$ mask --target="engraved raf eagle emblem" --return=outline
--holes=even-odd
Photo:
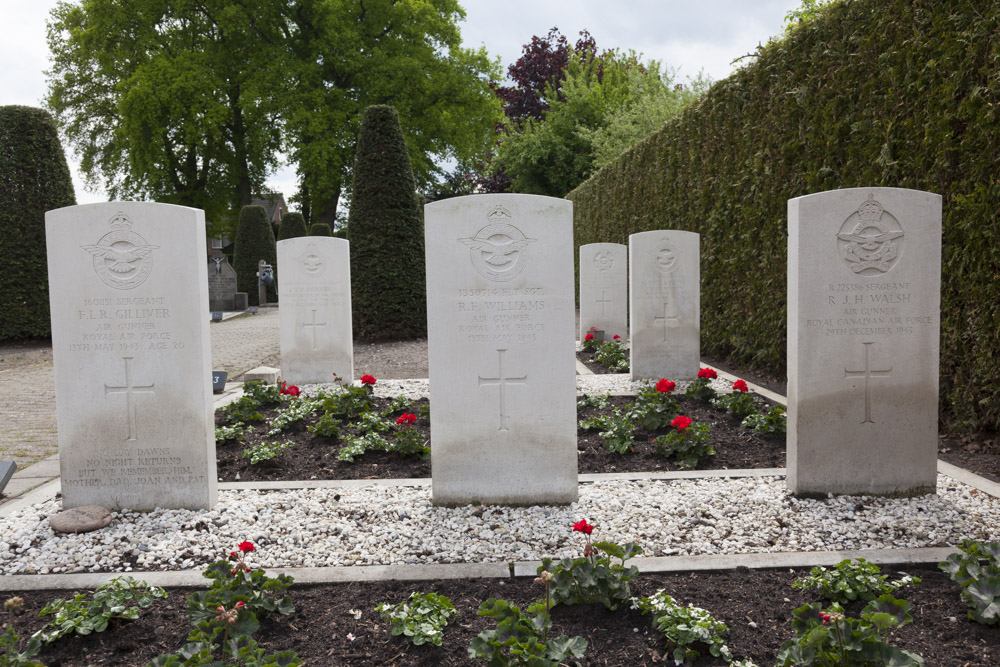
[[[120,212],[115,214],[109,222],[112,231],[102,237],[93,245],[85,245],[80,247],[92,256],[95,271],[102,282],[116,289],[131,289],[144,282],[152,269],[152,254],[159,246],[148,244],[144,238],[131,230],[133,223],[125,214]]]
[[[472,264],[479,274],[491,281],[504,282],[509,281],[521,273],[525,267],[529,258],[528,247],[537,240],[528,238],[516,227],[501,220],[511,219],[510,213],[500,205],[492,209],[487,216],[491,223],[478,231],[475,236],[457,239],[469,248]]]
[[[136,268],[134,264],[148,255],[157,246],[147,245],[142,246],[122,247],[91,245],[82,246],[96,258],[101,258],[105,259],[105,265],[108,270],[120,274],[134,272]]]
[[[897,220],[885,210],[881,203],[875,200],[873,194],[869,194],[868,198],[843,224],[837,235],[841,256],[856,275],[879,275],[891,269],[900,254],[904,233]]]
[[[304,252],[297,257],[297,258],[306,274],[313,277],[317,277],[323,273],[327,264],[326,258],[318,249],[315,243],[309,243]]]

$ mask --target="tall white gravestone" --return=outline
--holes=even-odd
[[[576,401],[574,343],[575,313],[571,202],[533,195],[473,195],[432,203],[425,207],[429,368],[432,433],[432,494],[435,505],[456,505],[473,503],[519,505],[571,503],[577,499]]]
[[[349,383],[353,380],[353,351],[349,241],[340,238],[309,236],[282,240],[277,243],[280,305],[280,341],[282,378],[290,384],[331,383],[334,373]]]
[[[204,213],[197,209],[157,203],[114,202],[62,208],[46,213],[46,236],[63,508],[94,504],[114,509],[209,508],[216,503],[217,489],[208,311],[208,292]]]
[[[787,485],[798,495],[852,494],[911,495],[936,492],[941,246],[941,196],[928,192],[892,188],[855,188],[820,193],[788,200],[788,382]]]
[[[631,355],[630,360],[632,380],[667,378],[673,380],[695,379],[700,366],[700,237],[697,233],[673,230],[659,230],[634,234],[629,237],[629,287]]]
[[[580,341],[592,327],[603,330],[607,341],[612,340],[614,335],[620,335],[624,343],[627,332],[627,283],[628,277],[627,250],[625,245],[612,243],[596,243],[579,246],[580,308]]]

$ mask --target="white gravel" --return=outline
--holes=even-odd
[[[629,374],[594,374],[590,375],[576,375],[577,392],[589,394],[616,393],[633,394],[650,381],[632,381]],[[388,380],[378,379],[374,387],[374,395],[382,397],[393,398],[400,395],[415,399],[429,396],[429,379],[406,379]],[[320,388],[330,392],[335,387],[331,384],[325,385],[303,385],[299,388],[307,395],[313,395]],[[731,383],[718,379],[711,382],[711,386],[719,393],[732,392]],[[690,382],[678,381],[674,394],[683,394]]]
[[[272,491],[221,491],[218,505],[211,511],[167,510],[116,513],[111,526],[88,534],[55,536],[46,518],[60,509],[54,499],[14,513],[0,521],[0,571],[4,574],[199,569],[231,552],[243,539],[258,544],[252,564],[267,567],[309,567],[417,563],[503,562],[575,556],[582,552],[582,535],[572,533],[571,525],[583,517],[596,526],[594,539],[639,542],[647,556],[927,547],[959,544],[961,539],[1000,540],[1000,500],[939,474],[937,495],[906,499],[839,497],[822,500],[798,500],[786,493],[783,477],[725,478],[660,481],[612,481],[581,485],[580,500],[570,506],[513,508],[486,507],[436,508],[430,504],[430,488],[372,486],[347,489],[307,489]]]

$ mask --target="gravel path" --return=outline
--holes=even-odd
[[[655,481],[612,481],[581,485],[579,501],[568,506],[433,508],[429,488],[371,486],[351,489],[244,490],[220,492],[219,504],[211,511],[167,510],[116,513],[111,526],[93,533],[55,536],[46,518],[60,508],[54,499],[13,514],[0,529],[0,570],[3,574],[198,569],[226,555],[237,543],[248,539],[258,544],[254,566],[290,567],[520,561],[577,556],[581,550],[580,536],[572,534],[571,525],[583,517],[596,526],[595,539],[638,542],[648,556],[931,547],[957,544],[965,537],[984,541],[1000,539],[1000,500],[939,474],[938,494],[909,499],[838,497],[821,500],[796,499],[786,492],[783,477],[737,478]]]

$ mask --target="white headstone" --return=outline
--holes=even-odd
[[[659,230],[634,234],[629,237],[629,288],[631,348],[630,366],[632,380],[667,378],[671,380],[695,379],[700,366],[700,237],[697,233],[673,230]]]
[[[941,196],[928,192],[890,188],[855,188],[815,194],[788,200],[788,384],[787,483],[791,492],[802,495],[849,494],[911,495],[936,492],[941,245]]]
[[[157,203],[113,202],[63,208],[46,213],[46,236],[63,508],[97,504],[111,509],[210,508],[216,503],[216,468],[208,310],[208,290],[204,213],[197,209]]]
[[[566,200],[530,195],[474,195],[435,202],[425,207],[428,332],[432,441],[432,492],[434,504],[453,505],[474,503],[518,505],[570,503],[577,499],[576,406],[574,345],[575,313],[572,232],[572,204]]]
[[[596,243],[579,246],[580,308],[580,341],[593,326],[605,332],[604,340],[609,341],[616,335],[621,336],[624,343],[627,335],[627,281],[628,277],[627,250],[625,245],[612,243]]]
[[[342,238],[307,236],[282,240],[277,243],[279,275],[281,373],[284,380],[292,385],[333,382],[333,372],[350,384],[353,379],[353,350],[349,242]]]

